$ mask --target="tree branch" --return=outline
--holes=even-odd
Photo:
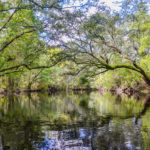
[[[4,25],[0,28],[0,32],[4,29],[13,17],[14,15],[17,11],[18,10],[15,10],[8,19]]]
[[[24,72],[22,71],[12,71],[10,72],[6,72],[2,74],[0,74],[0,77],[10,74],[15,73]]]
[[[34,32],[36,30],[29,30],[31,31],[26,31],[18,35],[17,35],[12,39],[4,44],[0,50],[1,53],[12,43],[17,39],[21,37],[25,34]]]

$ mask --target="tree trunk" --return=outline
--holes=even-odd
[[[9,85],[8,84],[9,88],[8,86],[8,91],[11,92],[14,90],[14,81],[10,76],[8,79]]]
[[[28,85],[28,90],[31,90],[32,83],[30,82]]]
[[[150,77],[142,68],[141,73],[143,75],[143,79],[148,86],[150,86]]]
[[[143,77],[143,79],[148,86],[150,87],[150,79]]]

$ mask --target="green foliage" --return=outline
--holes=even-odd
[[[106,73],[96,77],[94,82],[92,83],[97,86],[97,87],[102,86],[107,89],[111,88],[112,87],[116,87],[123,86],[130,87],[134,86],[137,82],[143,81],[142,80],[141,74],[140,76],[139,74],[127,69],[120,69],[122,70],[118,70],[107,72]]]
[[[65,11],[61,11],[58,7],[59,3],[53,4],[47,0],[40,0],[36,3],[32,1],[27,1],[12,0],[8,1],[0,1],[0,63],[0,75],[3,79],[1,81],[5,88],[9,86],[8,80],[10,79],[14,80],[13,83],[17,83],[14,88],[43,88],[47,89],[48,86],[64,88],[69,87],[83,88],[92,86],[93,87],[101,85],[105,87],[118,86],[124,85],[127,86],[132,86],[137,82],[144,80],[150,85],[150,54],[149,50],[150,46],[150,38],[149,34],[150,30],[150,23],[149,14],[146,10],[147,6],[137,0],[136,12],[134,10],[130,17],[124,13],[123,15],[114,13],[102,6],[103,11],[99,10],[97,12],[90,16],[78,10],[74,10],[73,12]],[[107,73],[100,75],[100,74],[105,72]]]
[[[150,46],[149,47],[150,43],[150,38],[149,34],[150,30],[150,19],[149,14],[148,14],[144,12],[142,12],[144,11],[140,9],[137,13],[136,16],[136,20],[130,27],[131,32],[133,32],[132,37],[133,40],[137,42],[139,42],[139,49],[138,51],[140,56],[142,57],[148,54]]]

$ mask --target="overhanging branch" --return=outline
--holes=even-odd
[[[21,37],[25,34],[34,32],[36,30],[32,29],[34,30],[26,31],[24,32],[18,35],[17,35],[9,41],[4,44],[0,50],[1,53],[12,43],[17,39]]]

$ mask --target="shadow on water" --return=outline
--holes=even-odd
[[[119,150],[150,149],[150,106],[149,102],[150,96],[142,97],[138,101],[133,98],[135,97],[121,97],[113,95],[109,93],[100,94],[96,92],[92,92],[91,94],[60,94],[52,95],[42,94],[20,95],[8,95],[10,96],[0,98],[0,149],[23,150],[71,150],[69,149],[78,150]]]

